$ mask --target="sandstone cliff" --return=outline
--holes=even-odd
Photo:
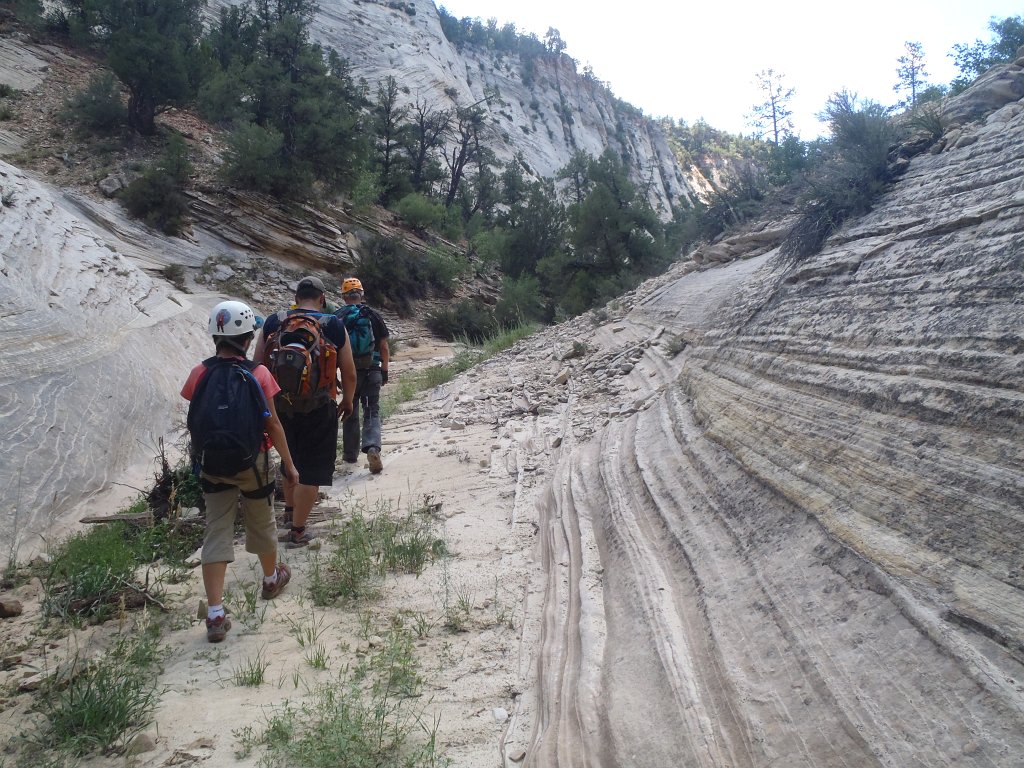
[[[1024,108],[1015,101],[979,122],[954,127],[941,153],[919,156],[873,211],[832,238],[823,253],[795,265],[771,250],[721,267],[663,278],[635,293],[619,323],[593,331],[579,321],[571,328],[594,345],[592,355],[570,363],[566,430],[542,516],[543,560],[549,564],[536,691],[517,737],[529,741],[534,765],[726,766],[1016,765],[1024,751],[1024,292]],[[1002,72],[1019,85],[1024,60]],[[550,338],[574,337],[564,327]]]
[[[372,88],[386,76],[394,75],[408,103],[420,99],[440,110],[480,103],[488,115],[487,141],[503,163],[521,152],[531,173],[549,179],[580,149],[596,157],[609,147],[632,159],[636,181],[648,184],[651,206],[667,219],[683,199],[692,201],[709,190],[709,184],[696,168],[680,168],[659,126],[617,98],[598,80],[582,76],[567,55],[535,58],[536,71],[529,86],[523,83],[523,64],[517,55],[504,56],[471,47],[459,50],[445,38],[433,0],[410,0],[401,4],[387,0],[323,0],[311,30],[315,40],[333,48],[350,61],[355,76],[364,78]],[[242,0],[214,0],[209,7],[239,4]],[[499,97],[486,102],[484,88],[498,89]]]

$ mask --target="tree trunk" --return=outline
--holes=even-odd
[[[149,136],[155,134],[155,106],[146,98],[137,94],[131,93],[128,104],[128,124],[141,135]]]

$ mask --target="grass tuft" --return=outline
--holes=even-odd
[[[427,564],[446,553],[445,542],[434,535],[433,507],[426,501],[403,514],[396,513],[389,502],[382,500],[371,517],[357,509],[332,536],[334,547],[329,558],[314,557],[310,561],[310,590],[315,605],[323,606],[369,598],[376,594],[381,580],[389,572],[420,574]]]
[[[401,766],[405,768],[437,768],[451,764],[438,750],[436,739],[438,722],[424,722],[422,709],[414,704],[422,684],[414,651],[413,636],[399,625],[392,628],[379,651],[353,671],[342,673],[337,680],[317,687],[299,704],[286,702],[266,718],[263,728],[246,727],[233,733],[238,741],[236,756],[247,757],[258,747],[264,750],[260,764],[266,766],[288,766],[296,768],[333,768],[337,766]]]
[[[43,746],[79,756],[98,750],[106,750],[125,743],[149,723],[159,698],[155,677],[160,658],[159,631],[145,613],[137,626],[120,636],[104,656],[92,662],[75,662],[75,670],[67,687],[50,690],[43,700],[43,711],[48,719],[43,734]]]

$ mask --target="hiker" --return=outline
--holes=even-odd
[[[301,279],[296,288],[294,309],[280,311],[266,318],[254,352],[254,358],[265,363],[281,388],[274,401],[299,475],[298,485],[284,485],[285,507],[283,523],[285,529],[277,538],[291,548],[306,546],[314,537],[306,528],[309,515],[318,496],[320,486],[332,484],[337,452],[338,422],[351,414],[356,381],[356,373],[345,328],[337,317],[325,312],[326,292],[323,281],[312,276]],[[341,374],[342,400],[336,403],[339,369]]]
[[[272,497],[274,481],[269,454],[270,446],[278,449],[286,489],[300,481],[273,400],[279,388],[267,368],[246,359],[246,353],[254,337],[256,317],[251,308],[239,301],[224,301],[213,308],[209,320],[209,332],[214,340],[216,355],[193,367],[180,393],[189,402],[188,423],[193,461],[198,470],[205,501],[206,527],[201,557],[202,571],[208,606],[206,624],[208,642],[222,642],[232,625],[223,607],[224,584],[228,563],[234,560],[234,522],[240,500],[245,523],[245,549],[258,556],[263,572],[262,599],[276,598],[292,576],[287,565],[277,560],[277,542]]]
[[[389,330],[380,315],[364,303],[364,289],[359,278],[349,277],[342,282],[342,296],[345,303],[335,314],[343,321],[348,333],[357,375],[353,413],[343,422],[343,460],[348,463],[356,463],[360,449],[366,453],[370,470],[374,474],[381,472],[383,468],[381,457],[381,425],[379,411],[380,387],[387,383],[389,363]],[[362,439],[360,443],[360,406],[363,412]]]

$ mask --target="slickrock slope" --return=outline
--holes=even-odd
[[[160,239],[122,221],[124,238],[85,222],[78,204],[30,179],[11,166],[0,162],[0,182],[11,203],[0,212],[0,402],[4,439],[0,445],[0,500],[6,512],[0,519],[0,539],[5,555],[26,544],[37,547],[41,536],[51,536],[69,508],[89,494],[121,478],[118,473],[135,461],[152,461],[158,442],[172,427],[172,409],[183,374],[206,350],[191,314],[185,323],[177,318],[194,299],[174,292],[165,281],[152,278],[137,265],[141,256],[150,265],[161,257],[195,265],[202,262],[200,251],[179,242],[159,247]]]
[[[539,353],[517,365],[529,411],[561,413],[564,423],[552,484],[540,503],[541,558],[547,575],[533,691],[522,698],[514,738],[530,740],[528,764],[543,766],[1014,766],[1024,757],[1024,370],[1024,115],[1014,103],[977,125],[963,126],[942,154],[920,156],[873,212],[831,240],[822,254],[795,264],[772,252],[702,272],[687,266],[628,297],[618,322],[593,328],[583,318],[544,336],[563,356],[586,341],[590,354],[564,362],[568,397],[564,407],[534,381],[556,376],[558,365]]]

